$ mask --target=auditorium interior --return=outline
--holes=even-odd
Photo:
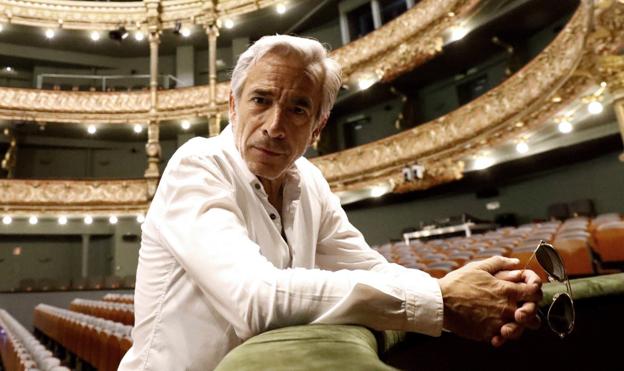
[[[561,339],[546,324],[499,348],[444,333],[440,338],[418,337],[418,347],[404,348],[404,338],[416,335],[393,331],[375,331],[357,326],[295,326],[257,335],[230,353],[218,370],[291,370],[350,369],[354,370],[623,369],[617,338],[624,328],[624,0],[146,0],[140,1],[0,0],[0,332],[1,370],[115,370],[132,343],[133,297],[143,221],[164,169],[176,149],[194,136],[213,137],[228,125],[229,77],[239,55],[263,35],[288,34],[315,38],[325,44],[342,67],[343,83],[325,129],[304,155],[322,172],[353,224],[388,261],[425,271],[437,279],[468,263],[497,255],[520,258],[519,268],[528,264],[546,282],[553,279],[531,256],[540,240],[552,244],[562,258],[576,309],[575,331]],[[544,283],[543,310],[564,287],[563,282]]]

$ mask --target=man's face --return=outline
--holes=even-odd
[[[296,57],[286,57],[276,54],[268,53],[249,69],[247,78],[237,103],[230,95],[230,115],[233,124],[236,145],[251,172],[257,176],[271,180],[278,179],[303,153],[321,129],[323,125],[317,125],[317,118],[321,100],[321,87],[319,82],[313,80],[305,71],[305,65]]]

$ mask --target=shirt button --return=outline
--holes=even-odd
[[[254,183],[254,186],[256,190],[260,190],[261,187],[260,184],[256,183],[255,185]]]
[[[273,213],[271,213],[270,216],[271,220],[275,220],[276,219],[276,215]]]

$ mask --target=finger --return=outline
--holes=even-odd
[[[515,283],[502,280],[498,283],[502,286],[505,293],[512,301],[535,302],[539,302],[542,297],[542,293],[540,285],[533,284],[529,285],[525,283]]]
[[[519,338],[522,334],[524,330],[524,326],[517,324],[519,323],[512,322],[506,324],[502,326],[500,331],[503,338],[507,340],[515,340]]]
[[[541,288],[542,282],[541,278],[532,270],[528,269],[521,271],[522,279],[527,285],[536,285],[540,288]]]
[[[538,315],[537,316],[538,310],[537,305],[533,302],[526,302],[520,307],[515,311],[514,316],[516,322],[520,324],[533,330],[535,330],[539,328],[541,324],[541,321]]]
[[[486,271],[491,274],[494,274],[502,270],[508,270],[514,267],[519,264],[519,260],[515,258],[510,258],[499,256],[494,256],[487,259],[475,263],[475,267]]]
[[[523,280],[523,275],[521,270],[504,270],[496,273],[494,276],[499,279],[512,282],[519,282]]]
[[[503,345],[506,341],[506,339],[499,335],[496,335],[492,337],[491,342],[492,346],[497,347],[497,348]]]

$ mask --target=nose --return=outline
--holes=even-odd
[[[285,128],[286,121],[285,115],[285,111],[278,106],[275,106],[270,114],[263,130],[263,134],[273,139],[284,139],[286,135]]]

